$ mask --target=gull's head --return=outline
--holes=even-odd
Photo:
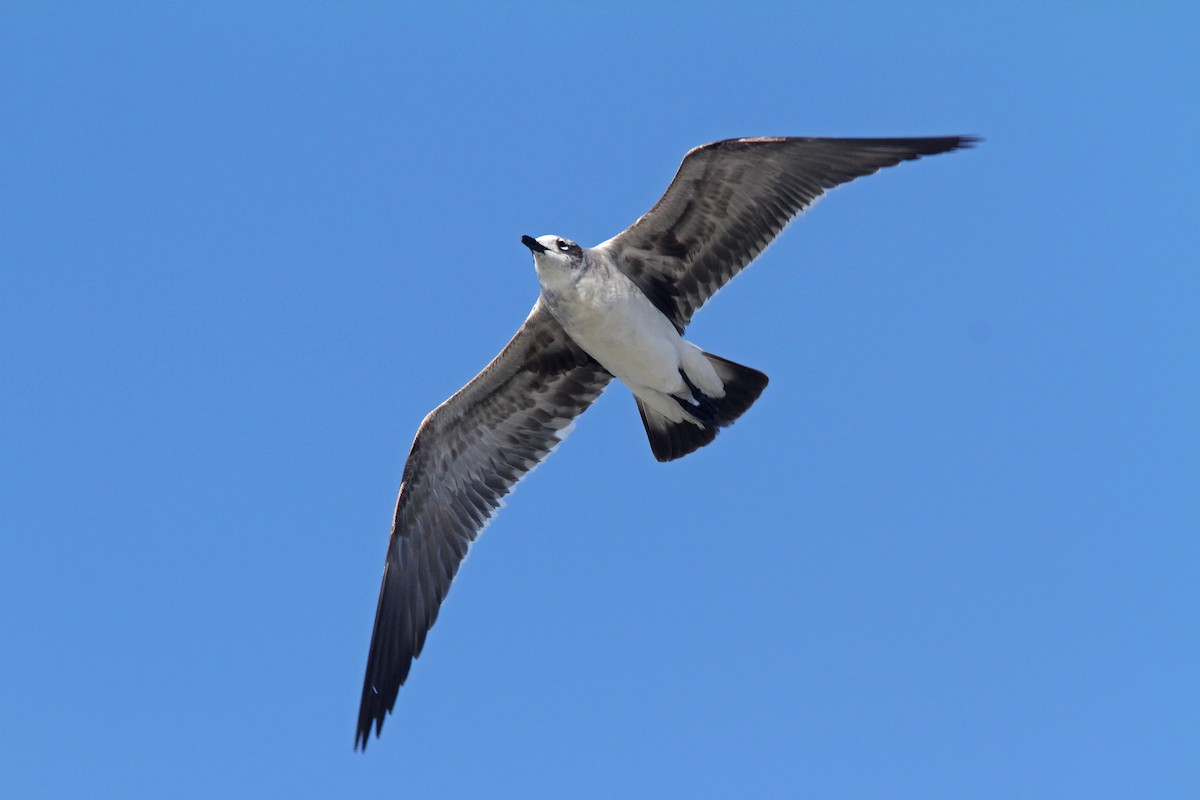
[[[584,263],[583,250],[577,243],[564,237],[553,235],[546,235],[536,238],[525,235],[520,241],[531,250],[539,280],[546,286],[572,282],[578,278]]]

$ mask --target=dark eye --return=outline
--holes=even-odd
[[[557,247],[560,251],[567,252],[570,250],[570,246],[564,239],[559,239],[555,242]]]

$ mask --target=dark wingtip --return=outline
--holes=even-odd
[[[916,157],[929,156],[961,149],[970,149],[983,140],[982,137],[971,135],[961,135],[957,136],[914,138],[903,140],[892,140],[896,144],[905,145],[910,148]],[[889,140],[880,140],[885,143]]]
[[[405,662],[406,666],[397,673],[399,678],[392,691],[382,691],[368,679],[365,681],[359,711],[357,730],[355,740],[355,750],[365,750],[373,732],[376,739],[380,736],[384,722],[393,709],[401,687],[407,677],[412,658]],[[373,664],[375,654],[373,650],[371,659]]]
[[[357,732],[356,731],[354,750],[365,752],[371,736],[372,727],[375,727],[375,737],[379,737],[386,712],[380,708],[377,715],[374,709],[369,707],[365,699],[360,710]]]

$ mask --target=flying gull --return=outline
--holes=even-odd
[[[502,352],[469,383],[430,413],[420,425],[405,465],[385,565],[360,706],[356,746],[365,749],[373,726],[378,736],[463,559],[515,483],[546,458],[573,428],[574,421],[616,377],[632,391],[656,460],[678,459],[708,444],[753,404],[768,383],[765,374],[703,351],[681,337],[694,312],[745,266],[795,217],[831,188],[900,162],[971,146],[974,137],[956,137],[875,139],[763,138],[718,141],[689,151],[663,197],[628,229],[591,249],[557,235],[521,238],[532,253],[541,292],[526,320]]]

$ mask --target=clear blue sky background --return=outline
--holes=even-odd
[[[1197,4],[913,4],[616,5],[585,12],[545,6],[8,3],[0,11],[0,324],[3,526],[0,554],[0,793],[7,797],[452,797],[1191,798],[1200,793],[1200,310]],[[548,463],[521,486],[468,559],[382,739],[352,753],[353,727],[391,513],[405,456],[420,418],[485,365],[522,321],[537,292],[522,234],[560,233],[592,245],[622,229],[655,201],[690,146],[741,135],[958,135],[985,135],[982,147],[888,170],[832,192],[697,317],[689,336],[709,350],[767,371],[773,382],[752,412],[703,452],[671,465],[654,462],[627,390],[612,387]]]

